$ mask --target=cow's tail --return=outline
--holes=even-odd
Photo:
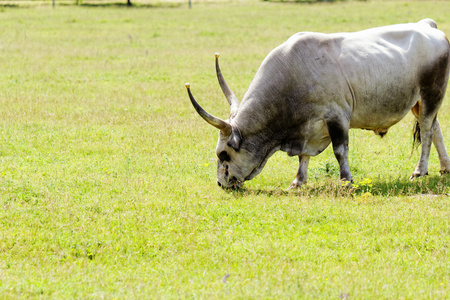
[[[419,123],[416,119],[413,129],[413,148],[414,148],[418,147],[421,143],[420,132],[420,128]]]
[[[420,125],[418,121],[418,119],[421,107],[421,103],[419,100],[411,110],[416,119],[415,123],[413,127],[413,141],[411,153],[410,159],[411,158],[415,149],[421,144],[420,131]]]
[[[413,128],[413,140],[411,152],[409,159],[411,159],[413,155],[415,148],[416,150],[421,143],[420,132],[420,126],[418,121],[416,120],[414,125]]]

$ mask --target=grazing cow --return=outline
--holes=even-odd
[[[411,110],[415,116],[420,130],[421,151],[420,158],[411,178],[427,175],[431,143],[435,144],[440,160],[441,174],[450,172],[450,163],[437,117],[438,110],[442,103],[448,80],[450,64],[450,42],[432,19],[425,19],[416,23],[392,25],[351,33],[339,33],[329,34],[305,32],[295,34],[271,52],[262,63],[240,104],[238,100],[226,83],[221,73],[216,53],[216,70],[220,85],[231,107],[229,120],[223,120],[208,113],[196,102],[187,83],[187,91],[194,107],[203,119],[220,130],[216,152],[218,157],[217,183],[224,188],[237,188],[260,173],[269,157],[279,150],[285,151],[290,156],[299,156],[299,167],[297,175],[289,188],[299,187],[307,181],[307,170],[310,156],[318,155],[331,143],[340,168],[340,179],[346,181],[352,181],[348,159],[348,132],[350,128],[369,129],[382,136]]]

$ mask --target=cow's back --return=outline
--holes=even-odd
[[[277,119],[288,116],[296,122],[302,119],[308,119],[312,115],[303,115],[306,107],[311,113],[320,115],[323,108],[343,107],[347,106],[352,127],[369,129],[388,128],[403,118],[420,97],[420,77],[440,56],[449,56],[449,44],[444,33],[432,27],[432,22],[421,22],[417,23],[392,25],[351,33],[338,33],[330,34],[307,32],[297,33],[272,51],[263,62],[242,101],[238,121],[244,124],[251,119]]]
[[[383,27],[342,35],[341,52],[338,57],[339,63],[352,94],[352,104],[351,127],[371,129],[386,129],[401,120],[421,97],[422,81],[424,77],[431,76],[430,71],[435,69],[437,64],[445,64],[444,68],[448,69],[449,44],[445,34],[424,22],[409,24],[403,24]]]

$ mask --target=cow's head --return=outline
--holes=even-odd
[[[200,116],[211,125],[219,129],[219,137],[216,149],[216,154],[218,158],[217,171],[217,181],[218,185],[224,188],[239,188],[245,180],[249,180],[259,174],[267,160],[268,156],[264,154],[264,150],[257,146],[258,143],[251,137],[244,140],[240,130],[233,120],[238,111],[239,105],[239,101],[226,83],[222,75],[218,62],[219,55],[216,52],[216,70],[219,83],[231,107],[230,118],[227,120],[223,120],[212,115],[205,111],[195,100],[190,90],[190,84],[185,84],[192,104]]]

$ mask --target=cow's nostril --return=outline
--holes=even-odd
[[[220,182],[218,180],[217,182],[218,186],[221,187],[222,186]]]

